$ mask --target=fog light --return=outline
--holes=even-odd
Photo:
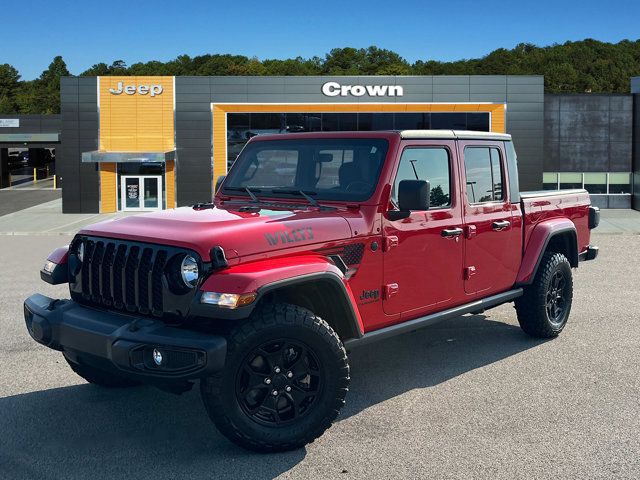
[[[153,358],[154,362],[157,366],[161,366],[161,365],[163,361],[163,356],[161,352],[157,349],[154,349],[152,353]]]
[[[215,305],[226,308],[231,308],[231,309],[250,304],[256,299],[256,293],[240,294],[221,293],[213,292],[203,292],[200,301],[201,303]]]

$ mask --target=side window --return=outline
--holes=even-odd
[[[504,198],[503,179],[503,174],[500,161],[500,154],[498,149],[486,147],[466,147],[464,159],[465,164],[467,197],[469,204],[489,202],[502,200]]]
[[[443,208],[451,206],[450,171],[450,162],[449,153],[447,149],[440,147],[426,147],[422,148],[410,147],[404,150],[401,157],[399,166],[392,192],[392,200],[397,205],[398,186],[401,180],[426,180],[430,182],[430,209]]]

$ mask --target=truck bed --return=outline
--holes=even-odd
[[[526,249],[532,232],[537,224],[545,220],[555,218],[568,218],[574,223],[577,231],[579,251],[585,250],[589,243],[589,214],[590,198],[588,192],[583,189],[569,189],[557,191],[537,191],[521,192],[521,206],[524,224],[523,235],[523,247]]]

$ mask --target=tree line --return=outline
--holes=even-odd
[[[373,46],[359,49],[349,47],[333,49],[323,57],[260,60],[254,57],[225,54],[210,54],[197,56],[181,55],[167,62],[153,61],[128,65],[121,59],[110,63],[98,63],[78,75],[83,76],[116,75],[167,75],[171,76],[194,75],[210,76],[247,75],[259,76],[270,75],[477,75],[545,75],[545,91],[553,93],[566,92],[623,93],[629,92],[629,77],[640,76],[640,40],[623,40],[615,44],[588,39],[541,47],[524,42],[511,49],[500,48],[481,58],[444,62],[432,60],[421,60],[411,63],[395,52]],[[10,64],[0,64],[0,114],[20,113],[27,114],[60,112],[59,89],[61,76],[71,75],[62,57],[57,55],[46,70],[35,80],[22,80],[18,71]]]

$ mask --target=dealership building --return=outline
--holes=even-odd
[[[511,133],[518,153],[521,189],[533,190],[584,187],[591,193],[593,203],[605,208],[640,208],[640,78],[631,79],[631,94],[545,94],[543,76],[442,76],[178,77],[64,77],[61,82],[61,115],[0,115],[0,187],[7,186],[9,149],[19,147],[29,151],[30,162],[43,149],[55,150],[55,174],[61,187],[64,213],[106,212],[171,208],[211,200],[217,177],[225,174],[245,143],[254,135],[316,131],[355,131],[417,129],[465,129]]]

